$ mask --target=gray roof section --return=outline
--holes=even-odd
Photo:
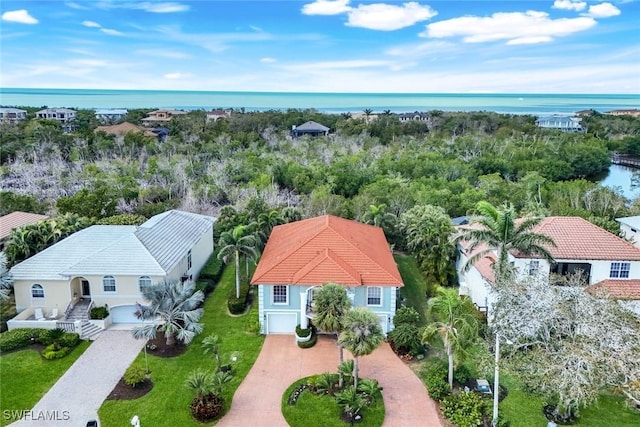
[[[201,237],[203,233],[213,226],[215,218],[207,216],[173,210],[155,216],[136,229],[135,235],[164,270],[168,272],[182,259]]]
[[[86,275],[138,275],[161,276],[167,274],[187,253],[216,220],[212,217],[178,211],[169,211],[152,218],[140,226],[100,225],[92,226],[74,234],[15,266],[11,270],[14,279],[51,280],[66,280],[69,276]]]
[[[616,220],[620,223],[628,226],[635,229],[640,229],[640,216],[632,216],[628,217],[616,218]]]
[[[331,129],[327,127],[314,121],[309,121],[301,125],[296,128],[297,131],[317,131],[326,132],[330,130]]]

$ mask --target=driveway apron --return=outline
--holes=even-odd
[[[145,344],[145,340],[137,340],[133,338],[130,331],[122,330],[106,330],[89,347],[22,420],[15,422],[10,426],[23,427],[44,427],[71,426],[84,427],[88,419],[98,419],[97,411],[123,375]]]
[[[296,345],[293,335],[268,335],[259,356],[246,378],[235,393],[230,410],[216,426],[221,427],[255,426],[284,427],[288,426],[281,412],[281,397],[289,385],[300,378],[325,372],[336,372],[338,363],[338,349],[333,339],[320,335],[317,345],[309,349],[301,349]],[[360,376],[377,379],[382,387],[386,412],[383,426],[396,427],[441,426],[434,402],[429,398],[425,387],[410,369],[393,352],[388,344],[384,344],[370,355],[360,359]],[[349,358],[350,354],[345,350],[345,357]]]

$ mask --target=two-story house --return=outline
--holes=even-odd
[[[187,114],[187,112],[179,110],[167,109],[162,109],[148,113],[146,117],[141,120],[145,127],[152,127],[165,125],[174,117]]]
[[[27,112],[28,111],[16,108],[4,107],[0,109],[0,123],[15,125],[24,120],[26,120],[27,116]]]
[[[577,132],[582,133],[586,132],[586,128],[582,124],[581,118],[577,117],[557,115],[551,115],[553,116],[539,117],[536,121],[536,125],[540,128],[558,130],[565,132]]]
[[[554,240],[556,246],[547,248],[556,262],[550,265],[545,259],[534,255],[528,257],[520,253],[509,253],[509,260],[520,276],[538,276],[548,278],[551,273],[567,275],[579,272],[583,274],[588,284],[607,290],[613,298],[624,300],[640,299],[640,249],[627,241],[579,217],[562,217],[557,216],[544,218],[534,229],[536,233],[543,234]],[[493,265],[498,259],[497,253],[492,253],[480,260],[466,272],[463,268],[467,261],[473,254],[468,252],[470,242],[459,242],[458,247],[459,254],[457,266],[461,294],[467,294],[481,310],[491,310],[492,300],[492,285],[494,281]]]
[[[97,120],[104,124],[111,124],[118,123],[126,117],[128,113],[128,109],[95,109],[95,116]]]
[[[70,132],[74,130],[74,123],[76,116],[76,111],[71,109],[65,108],[49,108],[38,111],[34,114],[37,119],[43,119],[52,120],[58,122],[61,126],[65,132]]]

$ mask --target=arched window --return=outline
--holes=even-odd
[[[44,298],[44,289],[42,285],[38,284],[33,284],[31,288],[31,293],[33,298]]]
[[[104,276],[102,280],[103,286],[103,291],[106,292],[116,292],[116,281],[114,277],[112,276]]]
[[[148,287],[152,285],[152,281],[150,277],[146,276],[141,276],[138,281],[139,287],[140,292],[142,292],[145,287]]]

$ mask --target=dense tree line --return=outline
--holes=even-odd
[[[377,115],[353,119],[350,114],[327,114],[312,110],[296,110],[253,112],[235,111],[229,119],[207,122],[205,111],[192,111],[169,122],[170,136],[162,142],[138,133],[120,137],[93,132],[98,123],[89,110],[79,110],[76,132],[66,135],[56,122],[31,119],[17,126],[2,125],[0,135],[3,200],[9,200],[12,209],[69,213],[98,219],[120,213],[134,213],[147,217],[170,208],[218,214],[227,205],[241,212],[251,200],[260,199],[268,209],[296,205],[304,217],[327,212],[363,221],[372,206],[386,205],[386,212],[396,219],[416,205],[440,206],[450,218],[471,212],[479,200],[499,205],[509,199],[518,213],[527,212],[581,216],[613,229],[613,217],[637,213],[637,208],[615,191],[599,187],[595,182],[608,169],[610,152],[640,153],[640,119],[595,114],[586,119],[589,130],[585,135],[537,129],[534,116],[497,114],[488,112],[458,113],[431,111],[428,121],[403,123],[389,110]],[[328,138],[290,137],[291,127],[311,119],[332,128]],[[148,110],[131,110],[127,119],[138,124]]]

